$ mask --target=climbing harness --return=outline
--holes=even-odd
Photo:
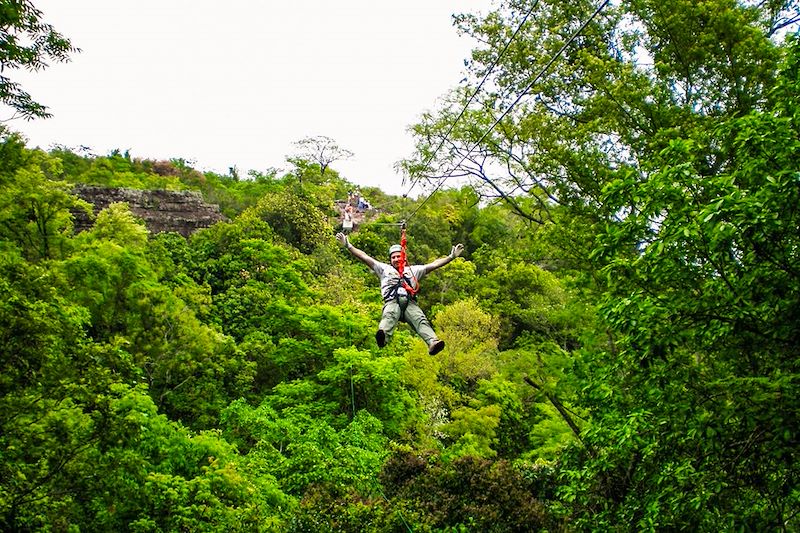
[[[400,284],[409,294],[412,298],[416,299],[416,294],[419,290],[418,283],[412,274],[412,278],[407,281],[404,271],[407,259],[406,250],[407,239],[406,238],[406,224],[404,220],[401,224],[401,234],[400,245],[401,249],[398,270],[400,274]],[[417,284],[417,288],[414,288],[408,281],[412,281]]]
[[[397,270],[400,276],[397,284],[390,289],[387,295],[386,301],[392,300],[396,300],[401,310],[401,320],[405,320],[405,312],[409,301],[416,301],[416,296],[419,291],[419,284],[412,273],[409,279],[404,272],[407,260],[406,251],[407,240],[406,235],[406,224],[404,220],[401,224],[400,258]],[[406,292],[408,298],[401,298],[399,291],[402,287]]]

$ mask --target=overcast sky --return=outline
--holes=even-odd
[[[52,65],[39,73],[7,72],[55,115],[51,119],[30,121],[14,120],[6,125],[28,137],[30,146],[87,146],[100,156],[114,149],[129,150],[133,157],[157,159],[182,158],[193,161],[196,168],[224,173],[234,164],[243,176],[249,169],[290,168],[284,158],[293,151],[292,142],[307,136],[326,135],[356,154],[353,159],[332,165],[348,180],[364,186],[376,186],[396,195],[407,191],[392,168],[395,161],[410,155],[414,146],[406,129],[464,76],[463,62],[474,44],[468,37],[459,37],[452,23],[452,12],[488,12],[492,0],[407,0],[403,3],[362,0],[211,1],[207,0],[33,0],[48,22],[83,50],[68,63]],[[5,107],[3,120],[12,113]]]

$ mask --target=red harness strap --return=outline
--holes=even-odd
[[[400,243],[401,249],[398,270],[400,274],[402,287],[406,289],[410,296],[414,297],[420,288],[415,289],[408,283],[406,281],[404,274],[404,270],[406,263],[406,246],[407,242],[406,237],[406,230],[404,224],[401,230],[401,238]]]

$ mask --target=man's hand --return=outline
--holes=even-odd
[[[453,245],[450,255],[451,258],[454,259],[458,257],[462,254],[464,248],[463,244],[458,244],[454,246]]]
[[[341,232],[336,234],[336,238],[343,247],[348,248],[350,247],[348,236]]]

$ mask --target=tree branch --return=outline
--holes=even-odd
[[[572,431],[579,442],[585,446],[585,444],[581,437],[580,428],[575,423],[565,407],[555,395],[547,391],[541,386],[536,383],[530,378],[524,375],[523,379],[526,383],[535,389],[543,393],[557,410]]]

